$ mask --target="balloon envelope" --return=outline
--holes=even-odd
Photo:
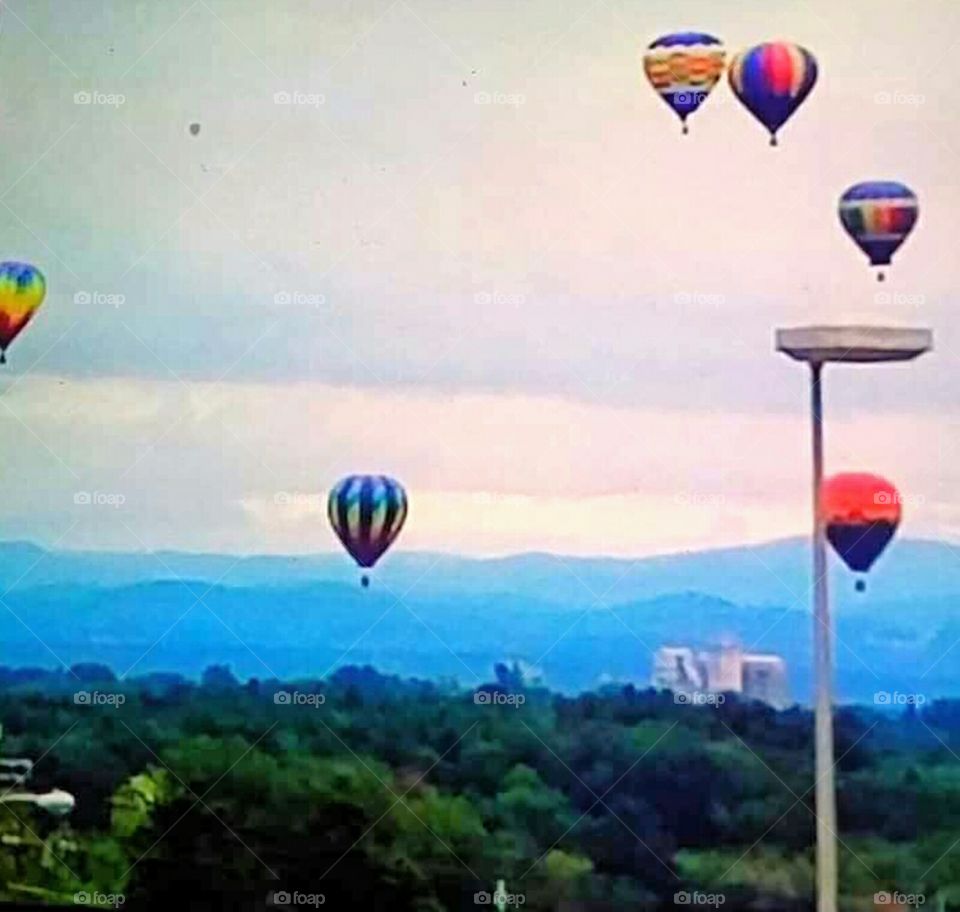
[[[384,475],[351,475],[338,482],[330,492],[328,500],[328,514],[332,527],[345,548],[361,568],[371,568],[390,546],[403,527],[408,509],[406,493],[400,483]]]
[[[817,62],[810,52],[800,46],[787,42],[771,42],[758,45],[736,55],[731,62],[728,74],[730,84],[737,98],[771,132],[771,143],[776,145],[776,132],[792,115],[808,96],[816,81],[818,73]]]
[[[869,181],[856,184],[845,191],[839,202],[839,216],[844,229],[868,257],[871,265],[877,266],[889,264],[893,255],[913,229],[919,214],[918,200],[914,193],[902,183],[891,181]]]
[[[46,289],[46,282],[39,270],[28,264],[16,262],[2,262],[0,266],[0,353],[5,353],[7,348],[28,323],[44,300]]]
[[[686,118],[702,104],[722,75],[725,58],[725,53],[720,40],[706,33],[692,32],[683,32],[663,36],[651,43],[643,57],[644,70],[650,83],[686,126]]]
[[[896,488],[889,482],[879,476],[867,473],[841,473],[824,480],[820,494],[821,515],[830,544],[850,569],[859,572],[866,572],[880,555],[894,535],[901,518],[901,498]]]

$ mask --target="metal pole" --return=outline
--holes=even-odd
[[[821,383],[822,363],[811,362],[812,451],[813,455],[813,513],[814,637],[815,669],[815,801],[817,845],[817,912],[837,912],[837,857],[832,704],[832,634],[826,573],[826,542],[819,502],[819,497],[823,475],[823,417]]]

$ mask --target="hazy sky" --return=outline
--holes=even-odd
[[[4,489],[0,535],[67,547],[178,548],[247,552],[329,550],[336,546],[325,520],[325,492],[342,473],[367,470],[395,474],[412,495],[402,546],[481,553],[544,549],[575,553],[643,554],[801,533],[809,527],[807,388],[803,369],[772,352],[775,325],[862,320],[933,326],[937,351],[910,366],[836,369],[827,374],[828,467],[886,473],[905,493],[905,534],[960,538],[958,253],[960,134],[952,75],[960,8],[955,2],[777,1],[356,0],[349,3],[264,0],[12,0],[0,13],[0,112],[5,139],[0,172],[1,258],[32,261],[46,273],[50,294],[35,322],[13,346],[0,386]],[[821,80],[774,148],[722,82],[692,121],[689,137],[642,77],[640,51],[653,37],[686,27],[710,31],[734,50],[774,37],[796,40],[818,56]],[[835,200],[850,183],[871,178],[902,179],[921,197],[921,219],[881,286],[838,224]]]

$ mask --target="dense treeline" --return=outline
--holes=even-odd
[[[108,669],[87,664],[62,673],[0,669],[2,755],[38,759],[30,789],[63,788],[77,796],[76,811],[64,822],[14,804],[0,811],[2,898],[105,902],[122,895],[127,908],[258,909],[283,900],[332,908],[410,910],[476,909],[503,880],[504,900],[533,910],[673,907],[678,893],[725,897],[725,907],[809,908],[813,879],[812,718],[799,708],[783,712],[735,699],[705,707],[676,704],[671,695],[625,687],[568,698],[525,685],[519,668],[497,667],[494,681],[477,691],[384,676],[369,668],[344,668],[323,682],[236,681],[225,667],[211,667],[198,685],[169,674],[118,682]],[[876,892],[922,895],[934,909],[960,906],[960,703],[944,701],[891,716],[853,708],[838,713],[837,736],[842,894],[847,908],[872,908]]]

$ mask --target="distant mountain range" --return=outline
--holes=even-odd
[[[239,676],[318,676],[341,664],[372,664],[384,671],[429,678],[453,677],[470,686],[488,679],[493,662],[513,656],[539,667],[550,686],[571,692],[611,681],[648,682],[652,650],[663,644],[707,645],[732,636],[749,649],[781,653],[789,663],[794,697],[804,703],[810,688],[809,544],[796,538],[762,545],[640,559],[574,558],[535,553],[485,560],[438,554],[397,552],[376,569],[370,590],[360,590],[356,568],[339,553],[302,557],[47,551],[27,543],[0,543],[0,591],[2,595],[0,658],[1,664],[54,666],[82,661],[105,662],[120,674],[165,670],[197,676],[207,664],[229,662]],[[898,541],[873,572],[865,595],[854,594],[851,576],[838,564],[831,569],[837,627],[838,697],[871,703],[876,692],[922,693],[929,699],[960,694],[960,550],[937,541]]]

